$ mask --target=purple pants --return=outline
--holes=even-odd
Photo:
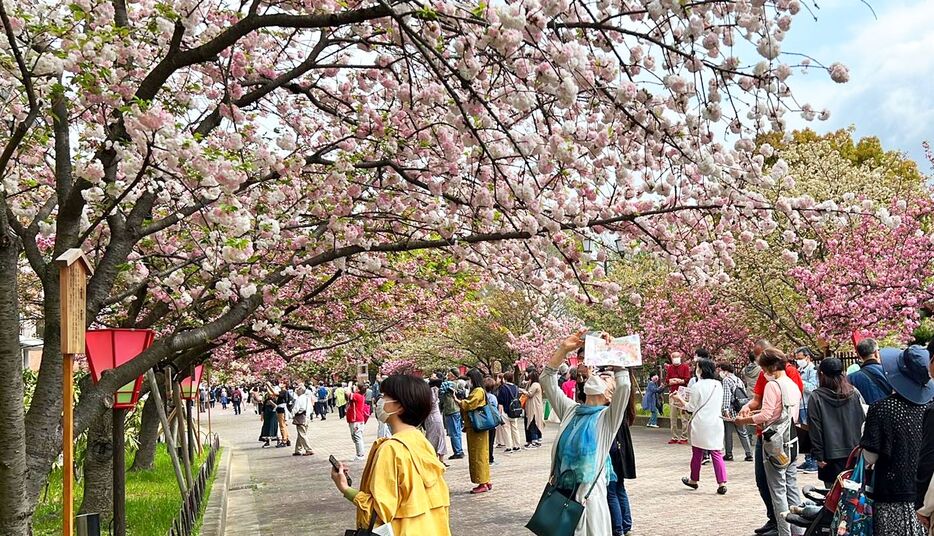
[[[707,451],[710,455],[716,479],[718,484],[725,484],[727,480],[726,468],[722,456],[722,451],[718,450],[707,450],[692,446],[692,458],[690,466],[690,479],[695,482],[700,481],[700,474],[703,456]]]

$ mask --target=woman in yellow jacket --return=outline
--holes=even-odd
[[[483,493],[492,489],[490,475],[488,435],[491,431],[478,431],[474,429],[469,418],[469,412],[481,408],[488,403],[485,390],[483,386],[483,375],[478,369],[474,368],[467,373],[470,391],[467,398],[462,400],[455,398],[461,409],[467,440],[469,470],[472,483],[478,485],[469,492],[475,494]]]
[[[431,444],[418,428],[430,413],[432,400],[430,387],[423,379],[405,375],[393,375],[384,380],[380,387],[382,395],[375,407],[375,415],[382,422],[388,424],[392,432],[392,437],[378,439],[372,446],[362,476],[359,490],[349,486],[343,463],[338,470],[332,470],[331,476],[339,491],[356,506],[356,527],[369,527],[374,516],[377,527],[387,523],[391,524],[395,536],[416,536],[427,535],[450,536],[449,517],[450,498],[448,487],[443,477],[445,468],[438,458]]]

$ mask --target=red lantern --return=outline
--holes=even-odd
[[[94,383],[98,383],[102,375],[107,370],[114,369],[132,360],[145,350],[152,344],[154,337],[154,331],[146,329],[101,329],[86,331],[86,354]],[[116,390],[113,409],[132,409],[138,401],[143,377],[139,377]]]
[[[191,376],[183,378],[180,384],[181,388],[181,398],[188,400],[193,400],[197,397],[199,384],[200,386],[204,365],[198,365],[194,367],[193,373]]]
[[[855,329],[852,333],[852,340],[855,348],[864,337],[860,331]]]

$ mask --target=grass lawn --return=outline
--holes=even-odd
[[[640,403],[637,407],[637,415],[644,416],[649,416],[652,414],[648,411],[643,409]],[[670,417],[670,406],[664,403],[663,412],[659,414],[659,416]]]
[[[126,480],[127,502],[127,534],[133,536],[164,536],[168,531],[181,506],[181,500],[172,465],[164,444],[158,444],[156,453],[154,470],[144,472],[128,472]],[[33,519],[33,531],[38,536],[61,535],[61,517],[62,485],[61,470],[56,470],[50,477],[50,486],[47,498],[39,503]],[[80,505],[83,494],[83,482],[77,482],[75,493],[75,513]],[[102,521],[102,533],[109,533],[110,522],[109,518]],[[209,495],[216,472],[210,477],[207,489]],[[198,469],[208,453],[206,448],[203,456],[199,457],[197,465]],[[133,458],[128,454],[127,465],[129,466]],[[220,450],[216,462],[220,462]],[[193,467],[193,472],[197,474],[197,469]],[[207,494],[203,504],[207,503]]]

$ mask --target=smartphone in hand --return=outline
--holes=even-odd
[[[337,459],[332,455],[330,455],[329,460],[334,470],[339,471],[341,466]],[[344,473],[345,473],[347,481],[348,486],[352,486],[352,479],[345,469]]]

